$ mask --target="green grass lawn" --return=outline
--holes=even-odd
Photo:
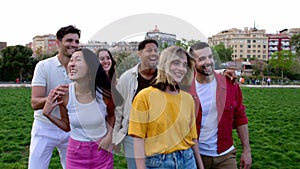
[[[282,88],[242,88],[244,96],[244,102],[246,106],[249,119],[250,142],[252,150],[253,163],[252,168],[257,169],[299,169],[300,163],[300,89]],[[11,169],[22,169],[27,168],[28,154],[29,150],[31,126],[33,119],[33,111],[30,105],[30,98],[31,88],[0,88],[0,168]],[[61,169],[57,152],[58,151],[54,151],[49,168],[56,169]],[[115,156],[115,169],[121,169],[126,168],[126,164],[125,159],[121,156]],[[241,145],[237,137],[236,131],[234,133],[235,141],[235,145],[238,150],[238,158],[240,157],[241,151]]]

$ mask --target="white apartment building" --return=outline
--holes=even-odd
[[[251,58],[256,58],[266,60],[268,60],[268,38],[264,29],[260,30],[256,29],[255,27],[249,29],[245,26],[244,30],[234,28],[227,30],[222,31],[217,34],[212,36],[208,38],[208,44],[213,46],[222,43],[224,44],[225,48],[227,48],[231,47],[233,50],[232,57],[231,55],[233,61],[234,60],[239,61]]]

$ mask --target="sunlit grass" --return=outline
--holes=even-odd
[[[298,169],[300,165],[300,110],[300,89],[280,88],[242,88],[244,97],[244,102],[247,108],[247,113],[249,120],[250,143],[252,149],[253,169],[261,169],[265,168],[272,169]],[[30,98],[31,88],[0,88],[0,168],[11,169],[23,169],[27,168],[30,139],[30,135],[33,118],[33,111],[30,105]],[[114,163],[116,169],[122,169],[126,168],[126,162],[123,156],[119,156],[115,155]],[[54,151],[50,166],[51,169],[61,169],[57,151]],[[240,142],[237,138],[236,132],[234,132],[235,142],[235,146],[238,150],[238,160],[241,153],[241,147]]]

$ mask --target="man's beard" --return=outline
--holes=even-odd
[[[213,68],[213,64],[207,64],[207,65],[203,65],[202,64],[201,69],[197,67],[196,68],[197,73],[198,73],[205,76],[209,76],[214,72],[207,72],[203,70],[205,70],[207,66],[211,66],[209,67]]]

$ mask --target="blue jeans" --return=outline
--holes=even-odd
[[[123,141],[124,148],[126,160],[127,162],[127,168],[130,169],[136,169],[136,164],[134,156],[133,139],[134,138],[130,136],[126,136]]]
[[[146,158],[146,165],[147,169],[154,169],[152,168],[161,169],[195,169],[197,168],[196,163],[193,152],[191,148],[188,148],[190,149],[176,151],[172,153],[168,154],[160,154],[152,156]]]

